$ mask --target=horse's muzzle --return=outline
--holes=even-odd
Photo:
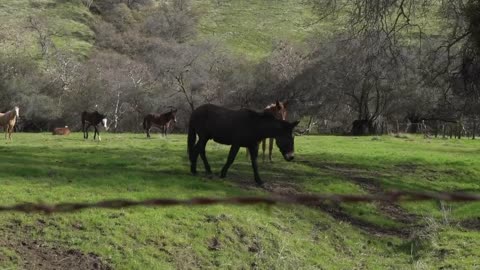
[[[284,159],[287,161],[292,161],[294,158],[294,152],[290,152],[285,154],[284,155]]]

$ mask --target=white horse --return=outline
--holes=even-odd
[[[9,111],[5,113],[0,113],[0,126],[2,126],[5,132],[5,139],[7,139],[7,135],[8,135],[8,139],[11,140],[11,135],[14,129],[16,122],[17,117],[19,117],[19,108],[15,105],[14,109]]]

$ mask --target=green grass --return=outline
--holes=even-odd
[[[217,206],[203,207],[133,208],[118,210],[89,210],[76,213],[51,215],[7,213],[0,217],[0,232],[19,241],[32,238],[48,246],[92,252],[117,269],[126,269],[259,268],[292,269],[426,269],[442,267],[464,269],[478,268],[480,233],[462,228],[458,223],[466,219],[477,217],[479,204],[447,204],[448,214],[441,210],[437,202],[403,204],[403,211],[419,215],[416,224],[424,228],[412,231],[411,237],[388,236],[366,230],[360,226],[339,220],[318,209],[298,206]],[[65,137],[55,137],[48,134],[14,134],[14,142],[1,142],[0,150],[3,156],[0,166],[0,204],[23,202],[44,202],[51,203],[67,201],[81,202],[115,198],[144,199],[158,197],[187,198],[197,196],[225,197],[230,196],[263,195],[267,192],[254,186],[251,168],[242,150],[225,179],[189,175],[184,135],[173,135],[165,139],[156,136],[148,141],[143,134],[103,134],[103,142],[84,141],[78,133]],[[373,140],[369,137],[338,137],[309,136],[296,138],[296,162],[281,161],[278,151],[274,153],[275,163],[260,163],[260,172],[265,182],[275,190],[295,189],[300,192],[368,193],[354,178],[362,176],[382,188],[480,191],[478,180],[480,165],[480,142],[465,140],[425,140],[418,137],[403,139],[388,137]],[[349,204],[340,206],[347,215],[381,228],[401,228],[413,224],[402,224],[373,204]],[[229,148],[210,142],[206,151],[214,171],[218,172],[226,158]],[[0,268],[21,266],[26,259],[10,248],[3,246],[0,250]],[[216,250],[209,249],[216,240]],[[445,215],[449,223],[442,221]]]

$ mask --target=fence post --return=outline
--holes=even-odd
[[[476,117],[474,117],[473,124],[472,139],[475,140],[476,130]]]

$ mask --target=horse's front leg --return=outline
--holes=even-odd
[[[8,135],[8,140],[12,141],[10,140],[12,140],[11,136],[13,128],[12,127],[7,125]]]
[[[230,149],[230,150],[227,161],[223,168],[222,169],[220,177],[223,178],[227,177],[226,176],[226,174],[229,168],[235,159],[240,147],[239,145],[232,145]]]
[[[265,158],[266,154],[265,156],[266,150],[266,139],[264,139],[261,141],[262,145],[262,158],[263,162],[265,162]]]
[[[95,124],[94,126],[94,140],[96,140],[97,131],[97,127]]]
[[[272,162],[272,154],[274,142],[274,138],[269,138],[269,161]]]
[[[98,137],[98,140],[101,141],[100,133],[97,126],[94,126],[95,130],[94,139],[95,141],[95,135],[99,136]]]
[[[250,146],[248,149],[249,152],[251,157],[251,162],[254,174],[254,179],[258,186],[263,186],[263,182],[260,177],[258,171],[257,159],[258,155],[258,144],[253,145],[255,146]]]

